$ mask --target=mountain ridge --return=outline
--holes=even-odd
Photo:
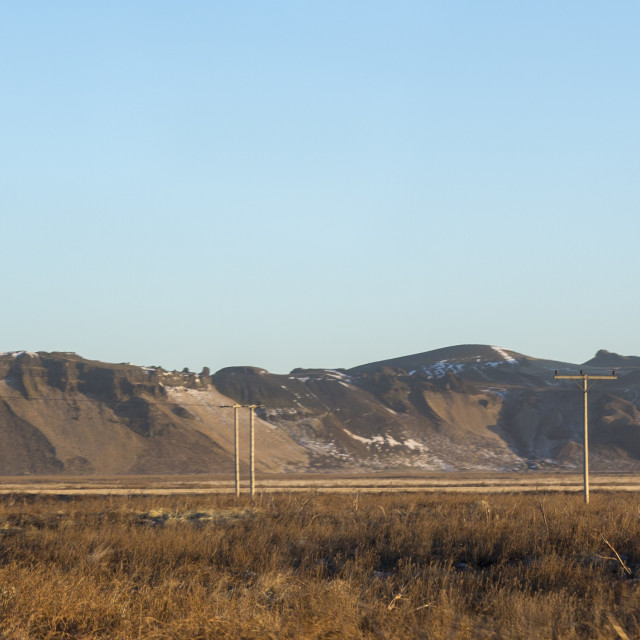
[[[69,352],[6,352],[0,356],[0,475],[67,473],[71,474],[232,473],[233,464],[233,411],[225,407],[235,403],[256,405],[257,468],[262,472],[338,470],[360,472],[371,470],[545,469],[574,469],[580,466],[582,399],[575,386],[553,378],[554,370],[577,371],[587,367],[608,373],[618,363],[619,380],[596,387],[590,396],[592,468],[612,470],[640,470],[640,358],[599,350],[592,359],[581,365],[528,356],[503,347],[470,344],[454,346],[360,365],[347,369],[293,369],[289,374],[274,374],[254,366],[226,367],[212,374],[206,367],[199,373],[88,360]],[[246,424],[242,420],[241,461],[247,465]]]

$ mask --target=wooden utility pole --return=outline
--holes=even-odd
[[[250,404],[248,407],[250,411],[250,494],[253,498],[255,494],[255,440],[254,417],[254,410],[258,405]]]
[[[220,408],[234,408],[234,438],[235,460],[235,488],[236,496],[240,496],[240,468],[239,445],[239,419],[238,412],[240,408],[248,408],[250,411],[250,493],[253,498],[256,486],[255,479],[255,416],[254,411],[259,405],[254,404],[248,405],[241,405],[237,403],[233,405],[220,405]]]
[[[581,370],[579,375],[559,375],[556,369],[554,379],[568,379],[576,381],[581,380],[581,383],[576,382],[583,392],[584,398],[584,463],[583,467],[584,477],[584,499],[586,504],[589,504],[589,474],[588,451],[588,392],[590,380],[614,380],[618,378],[613,370],[611,375],[590,375],[586,374]]]
[[[235,466],[235,490],[236,496],[240,496],[240,469],[239,446],[239,422],[238,411],[241,405],[235,404],[233,405],[234,413],[234,422]]]
[[[239,445],[239,422],[238,411],[243,405],[236,404],[232,405],[220,405],[220,408],[234,408],[234,441],[235,463],[235,490],[236,496],[240,496],[240,468]]]

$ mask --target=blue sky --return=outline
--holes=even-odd
[[[2,224],[0,350],[70,350],[92,359],[193,369],[252,364],[281,374],[295,367],[345,367],[461,343],[495,344],[532,355],[583,362],[601,348],[640,356],[637,249],[640,235],[640,5],[636,2],[361,2],[183,2],[149,1],[96,3],[34,0],[0,7],[0,216]]]

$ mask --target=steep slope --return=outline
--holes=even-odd
[[[573,382],[554,380],[554,371],[608,373],[616,365],[619,379],[595,384],[590,392],[590,445],[593,470],[640,470],[640,358],[599,351],[595,358],[581,365],[534,358],[504,348],[485,345],[461,345],[345,369],[309,370],[296,369],[286,375],[276,375],[255,367],[230,367],[214,373],[167,372],[159,368],[88,361],[74,354],[18,352],[0,355],[0,473],[231,473],[234,465],[233,404],[256,404],[257,467],[261,471],[344,470],[479,469],[576,468],[582,464],[582,394]],[[242,410],[241,460],[247,465],[247,412]]]
[[[237,368],[219,371],[213,378],[217,387],[238,401],[264,404],[263,415],[311,451],[313,467],[337,467],[455,469],[571,468],[581,465],[582,424],[582,396],[573,384],[554,380],[554,371],[575,372],[586,366],[526,356],[503,348],[485,345],[462,345],[364,365],[347,370],[294,370],[287,376],[275,376],[261,369]],[[597,386],[590,392],[593,468],[639,469],[640,452],[637,442],[640,370],[633,370],[633,358],[627,358],[623,379]],[[600,360],[588,368],[594,373],[611,373],[604,369]]]
[[[112,365],[84,360],[74,354],[17,352],[0,356],[0,443],[6,444],[0,450],[0,472],[4,474],[37,473],[87,473],[110,474],[231,472],[233,461],[233,413],[219,407],[233,402],[212,388],[209,374],[167,372],[155,367],[138,367],[126,364]],[[257,424],[257,439],[261,444],[261,454],[257,461],[258,468],[279,470],[306,465],[307,453],[285,436],[260,420]],[[269,455],[272,449],[278,451],[277,461]],[[247,452],[242,450],[242,458],[247,460]]]

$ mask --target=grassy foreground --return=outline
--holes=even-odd
[[[348,495],[280,494],[259,496],[254,502],[222,495],[186,497],[83,497],[71,498],[7,496],[0,498],[0,638],[189,638],[273,639],[278,638],[425,638],[583,639],[640,637],[640,499],[630,494],[595,494],[588,508],[577,494],[452,495],[396,493]]]

